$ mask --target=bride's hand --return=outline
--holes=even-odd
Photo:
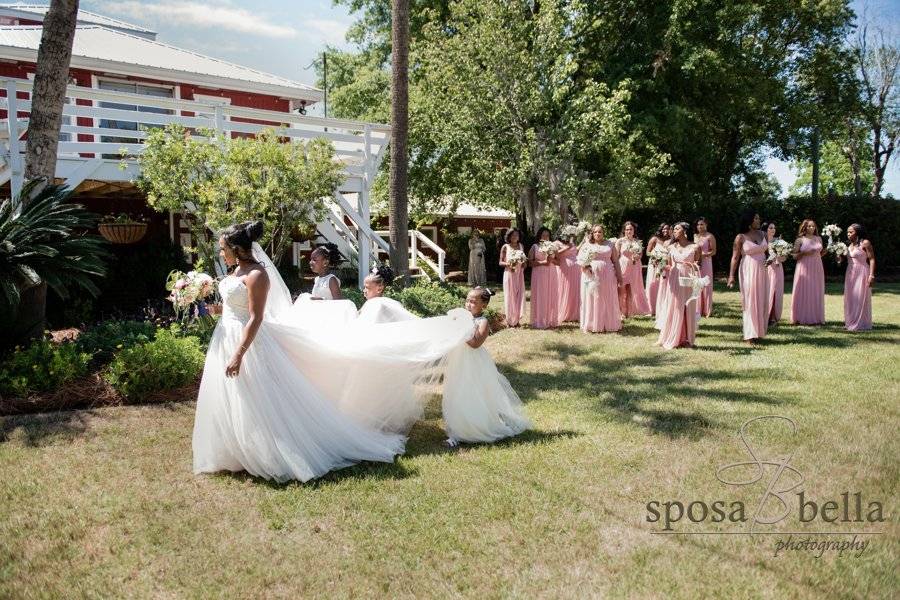
[[[242,355],[238,353],[233,356],[231,360],[226,367],[225,371],[226,377],[235,377],[239,375],[240,365],[241,367]]]

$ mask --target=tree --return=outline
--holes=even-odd
[[[820,186],[825,190],[829,190],[840,196],[859,196],[871,188],[874,176],[873,164],[871,158],[871,147],[862,140],[856,140],[843,143],[836,141],[828,141],[822,144],[820,155]],[[792,163],[792,168],[797,171],[797,178],[788,191],[792,195],[811,195],[812,165],[809,160],[799,160]],[[850,143],[859,149],[855,151],[856,164],[849,158]]]
[[[293,234],[301,228],[314,226],[324,215],[324,198],[330,197],[343,178],[339,164],[335,161],[333,146],[325,139],[314,139],[307,142],[286,142],[273,131],[265,131],[254,137],[221,138],[212,143],[192,138],[183,126],[172,124],[163,129],[151,129],[146,142],[146,148],[138,158],[142,173],[135,184],[147,194],[147,204],[159,211],[174,211],[193,214],[194,238],[200,255],[210,262],[215,257],[214,244],[206,244],[207,230],[220,231],[230,224],[259,218],[265,222],[265,234],[261,242],[277,265],[290,247]],[[208,131],[202,134],[214,138],[214,132]]]
[[[45,17],[37,59],[29,121],[25,176],[27,180],[41,179],[51,183],[55,176],[58,142],[64,104],[79,4],[78,0],[52,0]]]
[[[863,106],[862,113],[862,121],[867,125],[871,148],[871,155],[874,169],[871,190],[871,196],[880,196],[884,183],[884,177],[900,137],[900,53],[900,44],[894,39],[889,39],[882,29],[870,34],[869,29],[863,26],[856,41],[855,50]],[[860,125],[852,124],[851,129],[858,129]]]
[[[409,110],[408,99],[409,11],[409,0],[392,0],[391,103],[390,186],[389,224],[391,249],[390,258],[395,271],[404,280],[408,279],[409,264],[408,233],[409,218],[408,211],[408,136]]]

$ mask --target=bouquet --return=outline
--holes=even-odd
[[[648,264],[654,268],[656,278],[662,278],[665,272],[665,268],[668,264],[669,254],[668,249],[658,244],[648,255]]]
[[[507,254],[506,261],[511,270],[516,270],[516,268],[526,263],[527,258],[525,254],[522,250],[512,250]]]
[[[576,259],[577,264],[582,267],[590,267],[592,262],[600,255],[594,244],[585,244],[580,250]]]
[[[557,245],[550,241],[542,241],[538,243],[538,250],[543,253],[550,257],[556,254],[557,250]]]
[[[780,258],[785,258],[791,255],[793,249],[792,245],[780,238],[776,238],[770,243],[768,250],[769,258],[768,262],[772,263],[773,262]]]
[[[186,274],[180,271],[171,271],[168,277],[166,288],[170,292],[169,299],[177,312],[183,311],[193,304],[210,296],[215,292],[215,280],[206,273],[195,271],[190,271]]]
[[[630,252],[634,255],[639,256],[641,255],[643,249],[643,245],[641,240],[635,239],[630,240],[622,238],[623,241],[621,249],[624,252]]]
[[[826,236],[830,239],[828,245],[831,246],[836,238],[842,233],[842,229],[835,224],[825,225],[822,229],[822,235]]]
[[[570,225],[562,226],[559,233],[560,237],[567,238],[576,238],[579,232],[577,225]]]
[[[830,243],[827,250],[830,253],[834,254],[836,258],[848,255],[848,248],[845,243],[842,242]]]

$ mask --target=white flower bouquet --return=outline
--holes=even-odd
[[[643,245],[641,240],[635,239],[630,240],[623,238],[622,239],[621,251],[626,252],[631,252],[633,255],[640,256],[643,250]]]
[[[506,261],[511,270],[516,270],[520,266],[525,264],[527,259],[525,253],[521,250],[512,250],[507,254]]]
[[[823,236],[827,236],[831,240],[837,239],[843,230],[835,224],[828,224],[823,227],[821,232]]]
[[[828,244],[827,251],[832,254],[837,258],[838,257],[846,256],[848,253],[848,249],[847,245],[843,242],[834,242],[836,243]]]
[[[543,253],[549,257],[554,255],[557,253],[558,247],[554,242],[550,241],[542,241],[538,243],[538,250]]]
[[[791,244],[780,238],[775,238],[769,245],[769,254],[771,258],[785,258],[791,255],[793,248]]]
[[[186,274],[180,271],[171,271],[168,277],[165,290],[170,291],[169,299],[176,311],[181,311],[202,300],[211,296],[216,291],[216,282],[211,276],[205,273],[196,271],[190,271]]]
[[[566,238],[570,238],[577,237],[579,232],[577,225],[570,224],[562,227],[559,233],[561,237]]]
[[[669,257],[669,253],[667,248],[657,244],[648,255],[648,265],[653,267],[656,278],[662,278],[664,274],[664,270],[668,263]]]
[[[576,261],[577,264],[582,267],[589,267],[594,260],[599,256],[599,252],[595,244],[585,244],[579,251]]]

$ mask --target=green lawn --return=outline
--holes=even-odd
[[[758,347],[742,343],[738,294],[717,289],[715,317],[701,322],[698,349],[665,352],[653,346],[656,336],[649,319],[632,320],[621,334],[585,335],[572,326],[553,332],[508,329],[492,337],[487,345],[525,403],[537,429],[501,444],[445,451],[438,403],[413,431],[406,455],[393,465],[360,465],[309,484],[276,485],[244,476],[191,474],[192,403],[127,407],[12,418],[0,421],[0,597],[362,597],[383,596],[725,598],[888,598],[899,591],[900,529],[897,524],[900,444],[900,284],[882,284],[874,297],[876,329],[863,335],[844,332],[839,287],[830,285],[825,328],[780,326]],[[655,535],[664,524],[646,522],[648,501],[744,501],[751,519],[766,483],[731,488],[715,479],[718,466],[749,459],[737,433],[746,419],[768,413],[791,417],[800,431],[769,422],[753,434],[753,445],[766,460],[791,453],[807,499],[841,501],[841,492],[861,492],[864,510],[874,500],[884,504],[885,523],[798,523],[795,512],[779,525],[756,528],[785,532],[876,531],[862,555],[773,550],[781,535]],[[692,523],[685,519],[671,526],[678,531],[746,531],[746,524]],[[850,540],[833,534],[816,540]]]

